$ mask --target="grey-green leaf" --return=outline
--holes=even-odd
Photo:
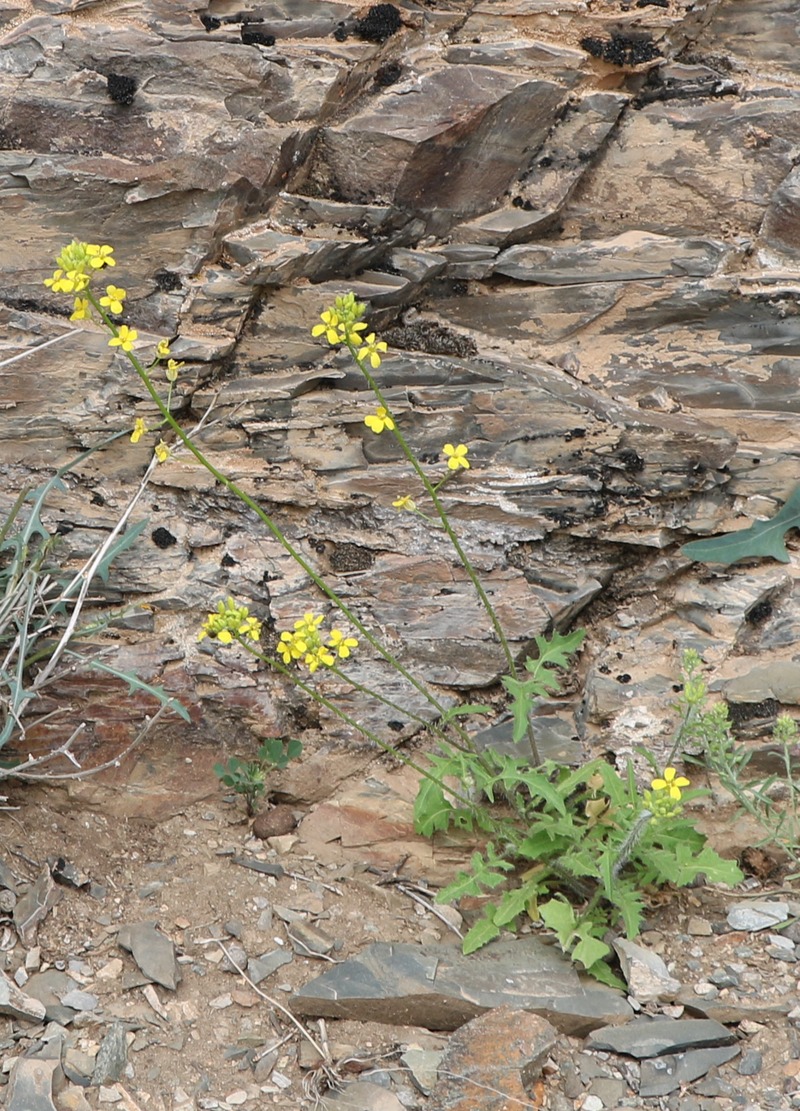
[[[798,485],[775,516],[767,520],[754,522],[749,528],[702,540],[692,541],[681,548],[682,554],[697,562],[730,565],[741,560],[760,557],[771,558],[783,563],[790,562],[784,540],[785,534],[790,528],[800,528],[800,487]]]

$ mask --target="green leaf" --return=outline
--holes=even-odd
[[[493,919],[496,925],[501,926],[507,925],[525,912],[532,896],[538,892],[539,888],[536,883],[527,883],[506,893],[495,912]]]
[[[587,969],[587,974],[599,982],[611,987],[624,991],[628,991],[626,983],[615,974],[603,960],[597,962]]]
[[[785,533],[792,528],[800,527],[800,485],[794,490],[778,513],[770,519],[754,522],[749,528],[707,539],[690,542],[681,548],[682,554],[697,562],[730,565],[740,560],[760,557],[771,558],[783,563],[788,563],[790,558],[784,543]]]
[[[526,734],[533,702],[534,693],[529,683],[515,679],[510,676],[503,676],[501,682],[512,697],[512,703],[511,707],[513,718],[513,743],[519,743]]]
[[[575,912],[571,905],[562,898],[556,897],[539,905],[540,915],[546,926],[555,932],[563,949],[567,949],[576,927]]]
[[[439,784],[427,779],[421,779],[414,805],[414,828],[417,833],[426,837],[432,836],[434,832],[446,830],[449,826],[453,808]]]
[[[494,922],[493,917],[495,909],[492,904],[488,904],[485,910],[484,915],[468,932],[463,939],[462,948],[463,953],[467,955],[481,948],[500,935],[501,930]]]
[[[462,871],[458,873],[456,879],[440,891],[436,897],[436,903],[448,903],[456,900],[466,895],[481,895],[482,891],[474,875]]]
[[[598,939],[587,934],[581,938],[570,954],[572,960],[581,963],[587,970],[597,963],[605,959],[610,953],[609,947]]]

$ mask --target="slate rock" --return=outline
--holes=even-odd
[[[54,1087],[62,1078],[59,1060],[28,1057],[21,1057],[14,1063],[5,1104],[6,1111],[56,1111],[53,1096]]]
[[[38,1000],[44,1005],[46,1017],[49,1022],[57,1022],[63,1025],[71,1023],[77,1011],[61,1002],[62,997],[71,991],[77,989],[78,985],[69,975],[54,968],[42,972],[37,972],[30,977],[25,985],[27,994]]]
[[[678,1054],[669,1054],[643,1061],[641,1065],[639,1095],[644,1098],[669,1094],[702,1077],[712,1068],[723,1064],[735,1057],[740,1051],[737,1045],[721,1047],[691,1050]]]
[[[57,900],[58,896],[48,865],[45,867],[40,876],[18,900],[13,911],[13,921],[23,945],[28,949],[36,945],[36,934],[39,926]]]
[[[45,1018],[46,1010],[45,1005],[37,998],[21,991],[19,987],[8,977],[6,973],[0,970],[0,1014],[7,1015],[15,1019],[32,1022],[39,1022]]]
[[[626,939],[620,938],[613,943],[619,958],[623,975],[628,985],[630,994],[640,1003],[646,1003],[673,1000],[681,988],[681,983],[670,975],[664,961],[653,951]]]
[[[293,949],[298,955],[308,957],[321,957],[327,955],[333,950],[335,942],[320,928],[302,921],[294,921],[286,930]]]
[[[450,1037],[439,1067],[439,1079],[427,1104],[429,1111],[473,1111],[476,1107],[476,1091],[480,1091],[480,1111],[502,1111],[511,1105],[525,1106],[528,1101],[527,1089],[539,1076],[542,1064],[557,1040],[557,1032],[550,1023],[538,1016],[511,1006],[500,1006],[464,1024]]]
[[[127,1062],[127,1040],[125,1028],[121,1022],[114,1022],[103,1038],[96,1056],[95,1065],[92,1075],[92,1084],[96,1086],[107,1085],[121,1079]]]
[[[772,927],[787,920],[790,912],[787,904],[779,900],[768,900],[764,899],[737,903],[729,908],[726,920],[731,929],[755,932]]]
[[[566,93],[555,82],[530,80],[528,76],[486,66],[465,64],[439,68],[388,88],[343,123],[324,131],[314,175],[347,200],[393,203],[402,209],[427,213],[430,228],[445,230],[455,221],[487,211],[505,191],[525,162],[527,154],[547,136],[554,111]],[[361,157],[365,144],[371,149],[369,161]]]
[[[143,974],[151,980],[170,990],[175,990],[181,978],[181,972],[176,960],[174,944],[156,929],[154,921],[144,921],[121,927],[117,938],[119,946],[130,952]]]
[[[466,957],[451,946],[374,943],[356,956],[333,967],[295,992],[288,1002],[295,1014],[428,1027],[439,1030],[453,1030],[484,1012],[506,1004],[544,1017],[562,1032],[581,1035],[609,1023],[627,1022],[633,1011],[620,993],[579,975],[570,961],[535,937],[529,936],[510,941],[494,942],[477,953]]]
[[[671,1019],[662,1017],[653,1019],[640,1017],[622,1026],[614,1026],[591,1033],[587,1041],[587,1048],[612,1051],[639,1058],[649,1058],[689,1048],[703,1048],[729,1045],[736,1040],[735,1036],[721,1024],[711,1019]]]
[[[423,1095],[429,1096],[437,1082],[437,1071],[443,1056],[443,1050],[436,1050],[416,1048],[409,1048],[401,1055],[401,1061],[409,1071],[414,1084]]]
[[[350,1084],[338,1091],[326,1095],[321,1101],[322,1107],[328,1111],[404,1111],[404,1106],[395,1094],[376,1083],[364,1079]]]
[[[254,984],[258,984],[271,975],[279,968],[291,962],[293,958],[292,953],[280,949],[276,949],[257,958],[249,958],[247,965],[247,973]]]

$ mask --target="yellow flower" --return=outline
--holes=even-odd
[[[360,361],[369,358],[372,369],[377,369],[381,363],[380,353],[385,353],[389,349],[385,341],[376,341],[375,333],[372,333],[363,339],[364,346],[358,350],[357,356]]]
[[[682,798],[681,788],[690,785],[690,781],[685,777],[681,776],[677,776],[675,767],[667,767],[664,771],[663,778],[652,779],[651,788],[655,791],[668,792],[670,798],[677,801]]]
[[[448,443],[444,445],[443,452],[447,459],[448,468],[452,470],[456,470],[460,468],[469,469],[470,464],[467,458],[468,449],[463,443],[456,446]]]
[[[171,453],[168,445],[161,439],[156,445],[154,449],[154,453],[159,463],[163,463],[169,458]]]
[[[147,431],[145,423],[142,418],[136,418],[134,429],[130,438],[132,443],[136,444]]]
[[[249,615],[248,607],[237,606],[233,598],[229,597],[225,602],[220,601],[215,612],[209,614],[198,636],[198,641],[209,635],[225,645],[231,644],[235,639],[244,639],[257,642],[261,637],[262,624],[259,620]]]
[[[108,245],[86,244],[84,246],[89,265],[94,269],[98,269],[108,266],[113,266],[116,264],[113,256],[113,247]]]
[[[410,496],[406,495],[398,498],[392,503],[393,507],[406,511],[413,512],[417,509],[416,503],[414,501]]]
[[[385,407],[379,406],[375,413],[364,418],[364,422],[374,433],[379,434],[385,429],[392,431],[395,427],[395,423],[388,411]]]
[[[166,374],[167,380],[172,383],[173,383],[177,380],[180,369],[184,367],[185,363],[170,358],[167,363]]]
[[[351,637],[346,637],[340,630],[332,629],[328,643],[328,647],[334,650],[340,658],[349,658],[352,649],[358,647],[358,639]]]
[[[315,325],[311,330],[311,334],[316,337],[324,335],[331,346],[336,346],[342,343],[357,344],[362,341],[359,333],[366,330],[367,324],[361,320],[366,310],[366,305],[357,301],[351,292],[335,299],[334,305],[320,314],[321,324]]]
[[[157,348],[157,356],[160,358],[168,358],[170,354],[170,349],[169,340],[163,339],[159,341]]]
[[[114,347],[119,347],[124,351],[129,352],[133,350],[134,344],[138,337],[137,330],[128,328],[125,324],[118,327],[117,333],[113,338],[108,341],[108,345]]]
[[[74,301],[74,310],[69,319],[73,321],[86,319],[90,319],[90,303],[87,299],[76,297]]]
[[[101,297],[99,303],[103,306],[108,308],[111,313],[118,314],[123,313],[123,302],[126,297],[126,290],[109,284],[106,289],[106,296]]]

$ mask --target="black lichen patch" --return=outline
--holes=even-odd
[[[623,67],[641,64],[661,57],[659,50],[648,38],[635,38],[615,32],[609,39],[601,39],[590,36],[581,39],[580,45],[587,53],[612,65]]]
[[[207,33],[218,29],[221,25],[221,21],[207,13],[202,13],[199,17],[200,20]]]
[[[445,355],[465,358],[477,355],[477,345],[470,337],[459,334],[435,322],[423,321],[415,324],[401,325],[385,330],[381,337],[392,347],[404,350],[414,350],[434,355]]]
[[[267,33],[260,29],[257,25],[249,24],[243,24],[240,30],[240,35],[242,43],[246,45],[258,45],[270,47],[275,45],[275,36]]]
[[[107,76],[107,91],[111,100],[118,104],[128,106],[132,104],[138,87],[136,79],[128,76],[109,73]]]
[[[622,465],[625,471],[629,473],[637,473],[643,470],[644,466],[644,461],[640,455],[633,449],[627,448],[622,450],[618,453],[617,458]]]
[[[763,599],[755,604],[746,611],[745,616],[745,620],[748,624],[756,626],[762,624],[772,616],[773,610],[772,602],[768,599]]]
[[[402,73],[402,65],[397,62],[388,62],[380,67],[377,71],[374,77],[374,85],[378,87],[387,87],[392,85],[398,81]]]
[[[221,566],[224,568],[229,568],[237,565],[237,560],[228,553],[225,553],[221,560]]]
[[[767,698],[758,702],[750,703],[741,703],[729,702],[727,706],[730,719],[734,728],[755,720],[760,721],[769,721],[777,715],[780,709],[780,703],[775,698]]]
[[[665,9],[669,7],[669,0],[636,0],[635,6],[638,8],[643,8],[648,6],[652,6]]]
[[[156,547],[163,550],[167,549],[177,544],[177,539],[166,529],[162,527],[157,527],[151,534],[151,538]]]
[[[180,275],[165,269],[160,269],[154,273],[153,278],[159,290],[163,292],[170,292],[182,289],[182,281]]]
[[[339,22],[333,32],[333,36],[336,41],[343,42],[348,38],[348,31],[344,23],[345,22]]]
[[[349,542],[335,543],[330,555],[330,563],[333,570],[337,572],[349,572],[365,570],[373,566],[375,557],[372,552],[365,548]]]
[[[372,6],[363,18],[357,21],[354,26],[354,33],[363,40],[375,43],[383,43],[400,29],[402,22],[399,10],[392,4],[383,3]]]

